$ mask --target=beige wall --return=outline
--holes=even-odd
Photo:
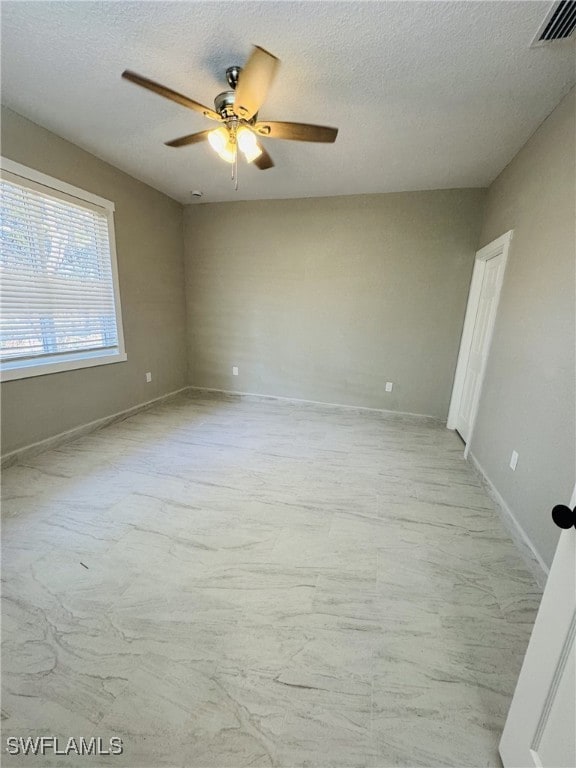
[[[190,378],[194,385],[426,414],[444,418],[447,412],[472,267],[479,236],[484,194],[483,190],[455,190],[325,198],[196,205],[185,208],[185,230]],[[394,382],[393,393],[385,393],[385,381]],[[239,377],[232,377],[233,365],[239,366]]]
[[[116,205],[115,222],[119,273],[127,362],[2,383],[2,452],[6,453],[80,425],[112,414],[184,386],[186,382],[185,302],[183,284],[182,208],[178,203],[9,110],[2,109],[2,155],[113,201]],[[145,371],[152,371],[153,379],[149,385],[145,381]]]
[[[575,94],[573,90],[545,122],[489,189],[481,242],[483,246],[510,229],[514,232],[475,433],[471,445],[471,451],[515,515],[545,562],[551,562],[559,533],[549,517],[555,503],[568,503],[575,482],[575,268],[576,256],[575,239],[576,179],[575,156]],[[507,467],[514,448],[519,454],[517,469],[514,473]]]

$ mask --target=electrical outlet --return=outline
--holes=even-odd
[[[145,377],[146,375],[146,382],[149,383],[152,381],[152,376],[151,372],[146,372]]]
[[[513,472],[514,471],[515,471],[517,464],[519,456],[515,449],[512,453],[509,465]]]
[[[386,382],[385,389],[386,392],[391,392],[393,389],[393,382]]]
[[[238,376],[239,374],[239,370],[237,366],[233,366],[232,371],[232,375],[234,376]]]

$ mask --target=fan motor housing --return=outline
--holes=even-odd
[[[234,110],[235,98],[235,90],[229,90],[220,93],[214,100],[215,110],[224,120],[231,120],[229,119],[240,120],[244,123],[253,124],[257,121],[257,114],[253,115],[250,120],[246,120],[238,116]]]
[[[236,116],[234,112],[235,93],[234,90],[225,91],[217,95],[214,101],[215,111],[224,119]]]
[[[215,110],[223,119],[235,117],[234,109],[235,93],[239,78],[242,68],[236,65],[226,69],[226,78],[231,89],[218,94],[214,101],[215,106]]]

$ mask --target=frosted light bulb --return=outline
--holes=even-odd
[[[247,162],[251,162],[262,154],[262,150],[258,145],[255,135],[250,129],[242,126],[238,129],[237,136],[237,142],[247,161]]]
[[[229,163],[233,163],[236,157],[236,146],[231,142],[229,140],[225,147],[220,151],[218,153],[221,158],[222,159]]]
[[[236,153],[234,144],[230,140],[228,132],[225,127],[221,127],[212,131],[208,135],[208,140],[213,149],[217,152],[220,157],[227,162],[232,163],[234,162]]]
[[[219,154],[226,146],[228,142],[228,133],[225,128],[221,127],[212,131],[208,135],[208,140],[213,149]]]

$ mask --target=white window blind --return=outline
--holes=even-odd
[[[3,170],[0,185],[1,246],[0,263],[0,360],[5,368],[14,369],[20,367],[30,370],[33,365],[59,363],[57,370],[83,366],[65,364],[79,360],[88,360],[90,364],[98,364],[98,357],[111,356],[111,361],[123,352],[119,330],[115,279],[111,250],[109,220],[111,211],[61,191]]]

